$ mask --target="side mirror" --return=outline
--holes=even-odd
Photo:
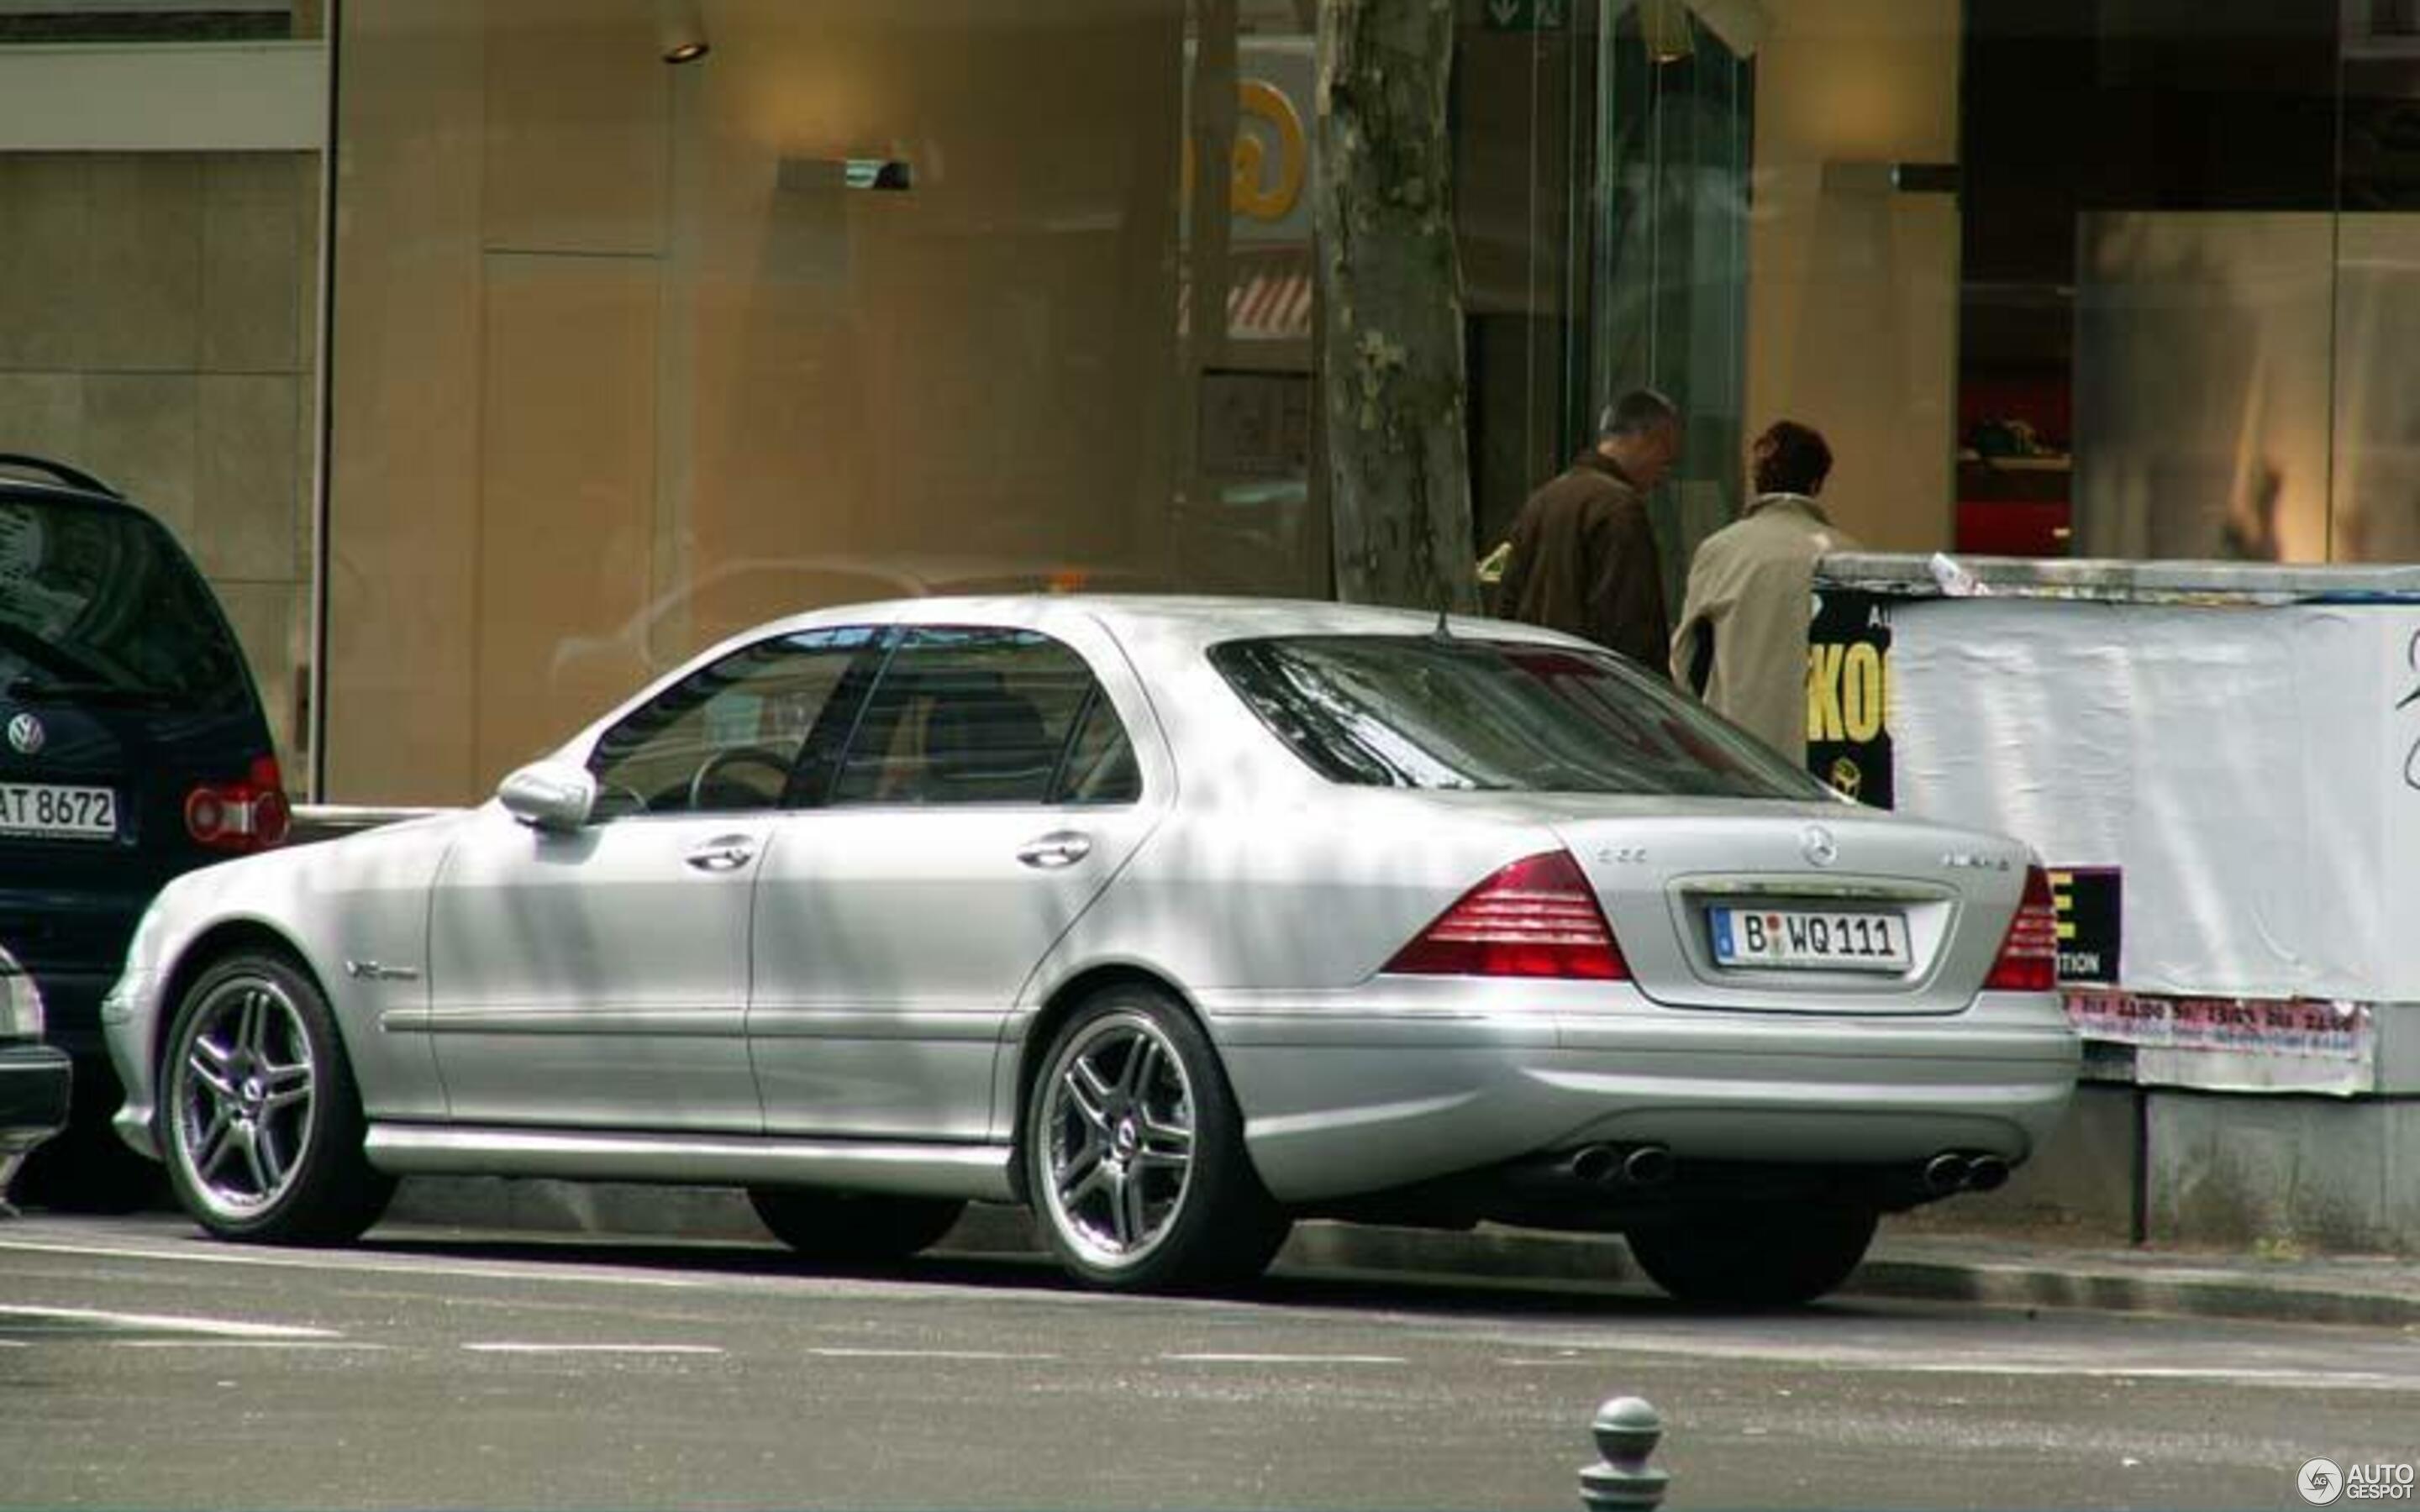
[[[496,795],[505,810],[520,822],[546,832],[568,833],[579,830],[589,819],[597,792],[595,777],[582,766],[559,761],[540,761],[511,773],[499,786]]]

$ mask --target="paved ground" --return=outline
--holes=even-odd
[[[1373,1278],[1292,1258],[1243,1297],[1182,1301],[1081,1294],[1032,1256],[947,1257],[842,1274],[807,1268],[762,1239],[496,1235],[391,1222],[356,1247],[309,1252],[213,1243],[172,1214],[112,1220],[31,1216],[0,1229],[0,1505],[712,1507],[1573,1507],[1593,1406],[1616,1392],[1649,1396],[1670,1425],[1657,1461],[1675,1476],[1669,1506],[2300,1506],[2291,1480],[2305,1459],[2410,1462],[2420,1446],[2420,1351],[2403,1331],[1855,1297],[1786,1314],[1723,1315],[1677,1307],[1633,1282]]]
[[[1843,1295],[1946,1301],[2420,1329],[2420,1261],[2403,1257],[2125,1248],[1904,1227],[1885,1219],[1880,1239]],[[523,1181],[434,1180],[408,1183],[396,1214],[403,1219],[472,1227],[506,1226],[540,1231],[754,1237],[762,1233],[743,1201],[732,1194],[690,1190]],[[1635,1277],[1619,1239],[1488,1229],[1466,1235],[1312,1222],[1299,1226],[1280,1263],[1337,1273],[1364,1272],[1536,1282],[1599,1282]],[[960,1254],[1017,1254],[1035,1248],[1021,1210],[976,1207],[943,1246]]]

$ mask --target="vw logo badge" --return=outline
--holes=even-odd
[[[12,717],[8,724],[8,737],[10,747],[20,754],[30,756],[39,753],[46,744],[46,731],[40,720],[30,712],[21,712]]]
[[[1832,865],[1838,856],[1838,848],[1834,836],[1828,828],[1820,825],[1810,825],[1802,834],[1802,851],[1807,860],[1815,866],[1825,867]]]

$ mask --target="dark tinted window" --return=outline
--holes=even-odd
[[[1095,687],[1083,712],[1051,791],[1051,801],[1082,804],[1116,804],[1136,802],[1140,796],[1140,776],[1134,750],[1122,723],[1105,692]]]
[[[161,526],[135,511],[20,499],[0,501],[0,690],[23,701],[122,702],[187,709],[238,708],[251,699],[245,664],[207,587]]]
[[[1132,797],[1131,754],[1106,700],[1094,700],[1091,670],[1072,649],[1039,633],[993,629],[923,628],[911,632],[890,659],[873,692],[841,769],[832,802],[919,804],[1125,800]],[[1069,792],[1070,735],[1082,719],[1083,792]]]
[[[735,652],[668,687],[601,736],[588,763],[601,788],[597,810],[602,818],[637,811],[660,813],[774,808],[783,804],[802,748],[830,715],[852,669],[877,644],[882,632],[868,626],[778,637]]]
[[[1829,791],[1749,736],[1611,655],[1539,645],[1424,637],[1323,637],[1230,642],[1212,649],[1211,660],[1265,724],[1312,768],[1338,783],[1413,788],[1811,798]]]

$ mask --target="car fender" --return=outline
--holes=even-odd
[[[428,1001],[426,971],[428,890],[454,841],[459,816],[449,813],[316,844],[271,852],[190,872],[164,888],[147,913],[129,956],[134,1011],[147,1020],[135,1026],[152,1066],[178,1007],[176,996],[214,958],[241,939],[273,941],[299,960],[326,995],[371,1117],[442,1118],[445,1104],[427,1035],[411,1030]]]

